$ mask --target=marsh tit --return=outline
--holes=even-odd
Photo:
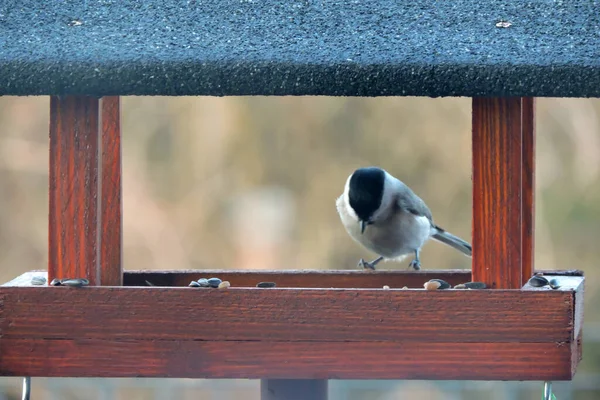
[[[384,259],[398,261],[410,254],[414,254],[414,258],[408,266],[420,270],[420,249],[431,238],[443,243],[461,252],[468,257],[472,257],[472,248],[469,243],[437,226],[434,222],[430,211],[425,202],[401,181],[380,168],[374,167],[358,168],[347,179],[343,193],[336,201],[337,211],[346,230],[353,239],[369,250],[380,256],[371,262],[360,259],[359,266],[375,270],[377,264]]]

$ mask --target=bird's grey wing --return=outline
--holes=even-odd
[[[428,218],[433,225],[432,215],[430,210],[422,199],[418,196],[406,185],[402,184],[399,189],[398,194],[397,200],[397,204],[400,209],[405,210],[417,216],[424,216]]]

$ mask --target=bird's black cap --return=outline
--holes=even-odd
[[[375,167],[358,168],[352,175],[349,184],[348,196],[350,205],[360,220],[365,221],[369,221],[372,216],[381,205],[384,189],[385,173],[382,169]]]

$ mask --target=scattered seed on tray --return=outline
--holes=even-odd
[[[468,282],[464,283],[464,286],[469,289],[484,289],[487,287],[485,283],[481,282]]]
[[[218,285],[218,289],[225,289],[230,287],[231,285],[229,281],[223,281]]]
[[[386,285],[384,285],[383,288],[385,290],[389,290],[390,288],[390,286]]]
[[[536,287],[542,287],[548,285],[549,285],[549,281],[544,277],[542,276],[536,275],[531,278],[530,278],[528,282],[531,286]]]
[[[451,287],[449,283],[443,280],[439,279],[431,279],[430,281],[425,284],[432,282],[437,282],[438,285],[439,286],[434,289],[446,289]],[[430,290],[435,290],[433,289],[427,289]]]
[[[31,284],[36,286],[43,285],[45,284],[47,280],[45,277],[41,276],[33,276],[31,280]]]
[[[55,278],[51,281],[50,285],[55,286],[59,286],[61,285],[61,281],[59,279]]]
[[[201,285],[196,281],[191,281],[188,286],[191,287],[200,287]]]
[[[441,283],[432,279],[424,284],[424,288],[427,290],[436,290],[440,288],[441,287]]]
[[[551,279],[549,282],[549,286],[553,289],[557,289],[560,288],[560,285],[557,279]]]
[[[467,287],[464,283],[462,284],[458,284],[454,286],[454,289],[467,289]]]
[[[217,288],[222,281],[221,279],[216,277],[211,277],[213,278],[209,278],[207,281],[210,287]]]
[[[274,282],[261,282],[257,284],[256,287],[261,288],[272,288],[276,287],[276,283]]]
[[[210,285],[208,281],[209,280],[205,278],[201,278],[196,282],[198,283],[200,287],[210,287]]]
[[[66,279],[63,279],[60,281],[61,285],[65,286],[78,287],[85,286],[89,285],[89,280],[84,278],[70,278]]]

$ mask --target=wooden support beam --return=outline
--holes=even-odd
[[[580,358],[580,341],[583,276],[556,276],[561,286],[557,289],[525,287],[518,290],[450,290],[427,291],[423,289],[281,289],[233,288],[225,289],[134,287],[33,287],[3,286],[0,290],[0,376],[53,376],[233,378],[268,379],[410,379],[517,380],[570,380]]]
[[[120,107],[120,100],[118,96],[101,98],[102,134],[101,145],[101,178],[100,185],[101,189],[100,218],[101,222],[100,233],[100,256],[101,284],[108,286],[119,286],[123,284],[122,253],[123,249],[122,232],[122,185]]]
[[[534,170],[533,111],[533,101],[520,98],[474,98],[472,106],[473,200],[473,280],[485,282],[490,288],[519,288],[524,284],[523,279],[532,275],[533,221],[533,174]]]
[[[522,207],[522,249],[523,253],[522,268],[522,284],[525,284],[533,275],[535,271],[534,263],[535,223],[535,126],[535,98],[522,98],[522,127],[523,131],[522,168],[522,184],[523,190],[522,194],[523,198]]]
[[[92,97],[78,96],[52,97],[50,103],[50,157],[49,190],[49,280],[56,278],[88,278],[91,285],[109,284],[118,286],[122,281],[121,250],[121,209],[119,100],[115,97],[101,100]]]

